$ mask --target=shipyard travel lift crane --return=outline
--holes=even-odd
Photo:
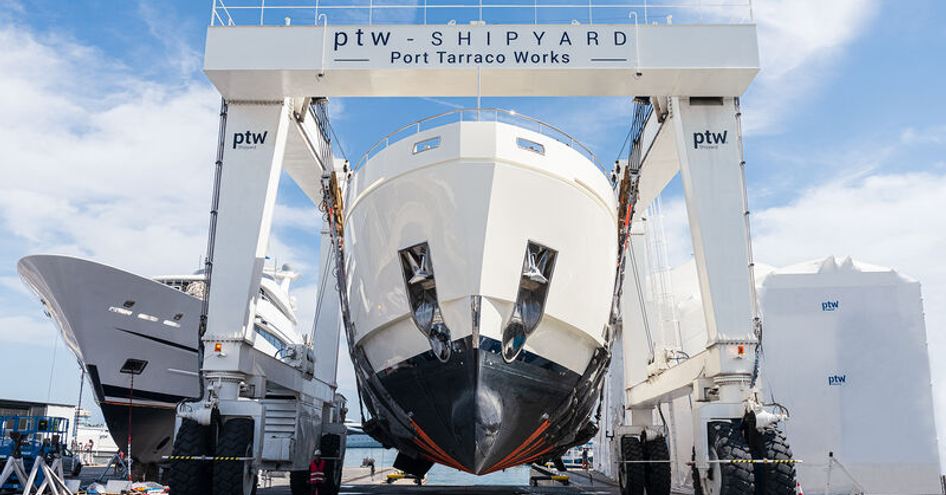
[[[206,41],[205,72],[223,97],[207,265],[209,289],[202,331],[201,397],[179,406],[171,479],[174,495],[251,493],[257,470],[292,470],[293,494],[306,492],[301,476],[317,446],[341,468],[344,403],[334,392],[339,331],[350,332],[345,271],[342,191],[349,167],[333,158],[325,98],[353,96],[633,96],[654,111],[640,120],[630,161],[614,173],[620,246],[614,308],[607,335],[639,333],[639,308],[621,308],[622,288],[637,289],[623,278],[634,212],[646,207],[677,173],[681,174],[709,336],[706,350],[685,360],[656,356],[647,379],[626,389],[626,404],[631,420],[619,439],[622,447],[621,480],[623,493],[670,493],[665,430],[654,423],[655,406],[690,393],[694,404],[693,468],[698,493],[731,495],[753,491],[753,462],[746,442],[770,441],[780,416],[766,411],[757,398],[757,349],[760,324],[754,305],[738,100],[759,70],[756,30],[748,5],[748,22],[697,25],[639,22],[634,8],[629,24],[540,24],[503,24],[479,21],[427,24],[427,6],[400,6],[423,11],[424,24],[379,25],[368,5],[351,6],[351,10],[367,15],[361,25],[333,25],[319,6],[278,7],[278,23],[266,23],[266,4],[228,8],[216,0]],[[265,256],[280,174],[285,171],[323,212],[322,258],[333,262],[338,293],[321,304],[342,319],[316,323],[310,346],[293,346],[278,359],[253,350],[252,316]],[[548,51],[542,40],[553,40],[557,56],[517,57],[514,50]],[[772,476],[762,475],[754,484],[770,484]],[[654,474],[666,475],[667,483],[653,483]],[[470,56],[450,59],[440,52]],[[338,472],[329,477],[337,491]],[[626,357],[642,349],[627,348]]]

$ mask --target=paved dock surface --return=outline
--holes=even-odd
[[[616,495],[620,492],[617,487],[574,473],[570,473],[570,486],[564,486],[558,482],[548,481],[539,481],[539,486],[497,485],[467,486],[431,485],[417,486],[410,480],[401,480],[394,484],[384,484],[385,475],[392,468],[380,468],[372,481],[366,468],[346,468],[341,489],[341,494],[354,495],[514,495],[524,494],[599,495]],[[289,487],[284,485],[277,480],[271,488],[259,488],[258,495],[290,495]],[[532,471],[533,475],[546,473]]]
[[[342,494],[353,495],[518,495],[546,494],[551,495],[617,495],[620,491],[615,487],[594,480],[593,486],[588,486],[591,481],[577,473],[571,473],[571,486],[563,486],[557,482],[541,481],[538,487],[501,485],[475,486],[455,486],[433,485],[416,486],[407,479],[391,485],[383,483],[390,468],[378,468],[373,479],[366,468],[346,468],[343,477]],[[258,489],[258,495],[291,495],[287,478],[274,477],[271,481],[272,486]],[[101,472],[102,468],[85,468],[82,472],[83,485],[97,477]]]
[[[452,495],[508,495],[531,494],[594,495],[615,495],[619,493],[616,488],[599,486],[591,487],[573,486],[542,486],[538,487],[520,486],[436,486],[428,485],[424,486],[406,485],[342,485],[341,494],[354,495]],[[274,487],[258,490],[258,495],[290,495],[289,487]]]

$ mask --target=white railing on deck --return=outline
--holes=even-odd
[[[457,109],[431,116],[408,124],[389,134],[378,141],[364,154],[352,170],[357,171],[370,159],[388,146],[418,133],[455,122],[499,122],[514,125],[554,139],[574,149],[594,163],[602,173],[608,174],[610,170],[605,170],[598,161],[596,155],[583,144],[565,132],[553,126],[533,118],[519,114],[514,111],[492,108]]]
[[[413,0],[344,0],[312,0],[303,4],[301,0],[213,0],[211,26],[263,25],[311,25],[327,23],[338,25],[367,24],[463,24],[480,21],[492,24],[633,24],[640,22],[647,24],[740,24],[753,22],[752,0],[638,0],[633,3],[626,3],[622,0],[588,0],[585,4],[578,0],[541,0],[498,0],[504,3],[494,3],[489,0]],[[327,19],[319,22],[319,16],[324,14]]]

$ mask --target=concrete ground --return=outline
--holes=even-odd
[[[537,487],[525,486],[506,486],[502,485],[474,486],[415,485],[412,480],[402,480],[392,484],[385,483],[386,475],[392,468],[381,468],[377,470],[373,481],[367,468],[346,468],[343,475],[342,494],[353,495],[508,495],[528,494],[597,495],[617,495],[619,490],[599,477],[588,478],[581,473],[570,473],[570,486],[564,486],[560,483],[549,481],[539,481]],[[288,481],[274,479],[271,487],[258,489],[258,495],[290,495]],[[533,475],[546,474],[534,470]]]
[[[367,468],[345,468],[343,475],[342,494],[354,495],[490,495],[548,494],[577,495],[618,495],[619,489],[601,478],[595,476],[593,481],[580,472],[570,473],[570,486],[564,486],[557,482],[539,481],[537,487],[525,486],[451,486],[432,485],[416,486],[409,480],[403,480],[391,485],[385,483],[386,475],[392,468],[377,468],[373,480]],[[262,479],[257,495],[290,495],[287,477],[277,475],[269,479]],[[80,475],[84,486],[99,476],[103,468],[85,468]],[[544,474],[534,470],[533,475]]]

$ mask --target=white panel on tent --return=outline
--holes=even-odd
[[[888,269],[831,257],[778,270],[766,276],[760,295],[764,325],[763,379],[766,386],[766,400],[772,397],[790,409],[792,418],[784,425],[796,458],[806,461],[798,467],[799,480],[808,492],[821,493],[826,483],[826,462],[831,451],[868,493],[927,494],[942,493],[926,336],[919,283]],[[836,466],[831,473],[832,493],[847,493],[853,484]]]

